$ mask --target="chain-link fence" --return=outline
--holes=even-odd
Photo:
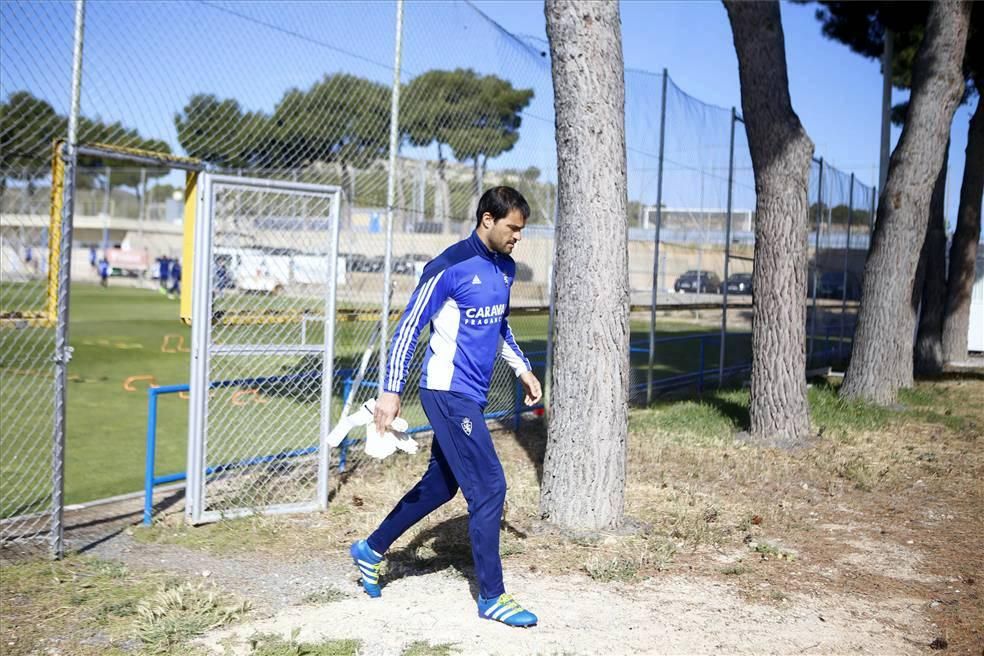
[[[807,293],[811,297],[808,312],[808,363],[812,366],[845,360],[849,355],[861,293],[861,284],[873,210],[873,194],[870,189],[857,183],[853,174],[845,174],[821,160],[815,162],[811,170],[810,223],[810,268]]]
[[[190,464],[188,514],[194,521],[263,509],[297,510],[324,507],[327,494],[327,469],[319,457],[332,420],[332,397],[321,381],[333,379],[337,289],[340,276],[336,274],[339,208],[337,188],[272,180],[205,174],[199,181],[202,201],[195,232],[194,285],[211,293],[195,295],[193,312],[190,453],[194,454]]]
[[[641,199],[640,232],[657,244],[653,269],[653,288],[639,290],[651,296],[647,379],[633,388],[648,399],[662,391],[696,387],[699,392],[710,379],[716,384],[747,376],[751,361],[751,309],[755,255],[755,182],[744,123],[736,111],[705,104],[681,91],[671,80],[666,86],[661,130],[666,145],[649,148],[650,165],[640,164],[637,169],[657,172],[653,185]],[[803,291],[807,299],[807,347],[810,367],[834,364],[849,356],[875,192],[818,158],[812,163],[809,193],[808,287]],[[693,333],[684,339],[659,335],[660,328],[673,330],[678,322],[691,322]],[[648,158],[629,146],[631,182],[633,153],[638,161]],[[681,351],[688,355],[680,362]]]
[[[0,546],[15,543],[33,545],[35,540],[54,537],[54,551],[61,549],[57,537],[61,511],[57,488],[61,483],[62,451],[56,427],[58,375],[55,361],[56,351],[59,236],[50,214],[62,205],[61,190],[37,185],[37,180],[51,177],[53,141],[67,135],[67,123],[35,103],[33,94],[18,92],[29,84],[39,93],[59,94],[65,117],[71,97],[73,6],[2,7],[3,28],[0,32],[0,198],[4,198],[0,221],[0,423]],[[45,62],[59,69],[57,73],[42,75],[29,45],[32,39],[48,39],[54,33],[60,37]],[[19,214],[12,214],[6,200],[17,187],[26,199]],[[33,29],[11,29],[7,19],[23,20]]]
[[[77,140],[192,157],[211,173],[324,185],[340,189],[338,311],[334,361],[333,416],[377,394],[380,346],[390,335],[426,261],[471,231],[480,191],[498,183],[518,188],[533,211],[516,256],[518,265],[509,320],[517,339],[546,381],[556,198],[556,156],[549,48],[545,42],[508,33],[467,2],[406,3],[398,31],[396,3],[180,1],[159,3],[87,0]],[[754,183],[743,126],[729,109],[708,105],[688,95],[665,73],[628,70],[625,75],[634,400],[650,399],[661,391],[742,375],[750,358],[751,277],[754,265]],[[0,34],[0,236],[3,246],[3,315],[30,312],[51,295],[46,283],[52,139],[65,136],[70,115],[74,3],[9,1],[0,5],[4,27]],[[141,278],[154,277],[158,258],[182,259],[185,178],[163,161],[82,152],[72,175],[75,206],[73,280],[95,279],[96,259]],[[216,251],[212,284],[219,313],[253,304],[234,332],[278,335],[292,345],[317,345],[324,334],[324,313],[296,295],[295,284],[312,253],[297,243],[316,203],[299,198],[273,208],[253,200],[245,205],[277,213],[262,229],[241,230],[233,252]],[[811,232],[811,288],[819,297],[809,319],[814,364],[834,347],[840,357],[852,330],[854,275],[860,276],[873,192],[825,164],[811,187],[811,223],[820,226],[819,240]],[[2,329],[4,473],[13,462],[31,486],[4,484],[3,517],[27,515],[49,503],[51,418],[51,328]],[[313,410],[261,386],[240,385],[214,392],[250,402],[248,411],[215,420],[214,431],[234,435],[251,412],[282,423],[289,409],[310,424]],[[209,383],[314,371],[300,356],[263,356],[243,371],[225,361],[208,375]],[[515,376],[501,364],[495,368],[487,410],[491,419],[511,417],[517,406]],[[414,398],[426,334],[411,370],[404,407],[412,426],[427,423]],[[203,466],[220,467],[249,458],[231,445]],[[306,441],[268,445],[268,455],[302,449]],[[244,220],[243,192],[228,216]],[[349,467],[363,458],[357,448],[348,455]],[[86,440],[82,427],[67,440]],[[216,331],[230,329],[215,317]]]
[[[3,543],[47,535],[50,524],[48,513],[51,509],[53,448],[55,372],[53,362],[55,339],[54,323],[47,320],[49,297],[47,282],[48,269],[48,224],[40,218],[29,223],[25,222],[0,237],[0,256],[3,260],[3,275],[0,285],[0,427],[0,539]]]

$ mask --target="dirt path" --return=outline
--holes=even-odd
[[[506,571],[506,586],[540,615],[540,625],[530,629],[514,629],[477,618],[467,580],[446,571],[406,577],[387,586],[381,599],[358,596],[323,605],[306,605],[284,608],[268,618],[209,635],[203,643],[219,652],[229,646],[233,654],[249,654],[248,637],[258,632],[287,636],[299,628],[298,641],[315,643],[328,639],[359,639],[362,643],[361,655],[399,654],[410,642],[451,643],[463,654],[679,654],[708,653],[753,654],[922,654],[927,628],[914,599],[861,600],[835,595],[812,598],[795,595],[777,606],[749,603],[730,584],[672,576],[633,586],[599,584],[582,576],[543,577]],[[347,590],[355,589],[348,575],[334,584]]]
[[[246,622],[207,635],[200,644],[219,654],[249,655],[250,637],[262,632],[289,638],[296,629],[299,642],[358,639],[364,656],[400,654],[410,643],[451,644],[461,654],[860,654],[924,654],[934,631],[925,599],[827,593],[820,584],[807,593],[783,593],[767,603],[751,601],[728,577],[711,578],[668,573],[638,584],[601,583],[582,575],[540,575],[506,565],[506,587],[540,616],[539,627],[514,630],[476,617],[471,579],[454,567],[423,567],[419,573],[405,565],[376,601],[361,593],[352,563],[341,553],[312,554],[311,560],[277,561],[261,554],[215,555],[178,545],[137,543],[125,528],[119,527],[106,539],[97,541],[88,552],[94,556],[123,562],[133,569],[167,570],[192,580],[199,580],[251,602],[253,609]],[[830,525],[818,527],[830,539],[858,545],[838,563],[855,575],[863,571],[918,581],[937,579],[923,569],[917,552],[879,554],[851,526]],[[819,583],[835,574],[829,564],[800,564],[788,575]],[[726,565],[731,558],[720,554],[715,559]],[[771,584],[763,582],[757,586],[767,591]]]

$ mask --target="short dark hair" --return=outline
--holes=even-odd
[[[523,195],[514,188],[506,186],[497,186],[489,189],[481,196],[476,212],[476,226],[480,226],[482,217],[485,213],[489,213],[495,221],[502,219],[512,210],[518,210],[526,221],[530,214],[530,207]]]

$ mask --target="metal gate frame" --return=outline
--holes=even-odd
[[[337,186],[303,183],[281,180],[202,173],[198,186],[198,199],[195,216],[192,282],[192,346],[191,350],[187,481],[185,516],[188,523],[197,524],[257,514],[276,514],[327,509],[328,503],[329,451],[327,447],[327,436],[331,429],[331,407],[334,376],[334,356],[339,228],[341,189]],[[325,312],[324,344],[292,345],[283,349],[290,353],[321,353],[324,359],[321,392],[321,416],[318,455],[318,479],[315,499],[309,501],[216,511],[204,511],[206,498],[206,447],[208,435],[209,367],[213,355],[236,355],[256,352],[256,345],[228,345],[216,346],[211,344],[212,325],[213,241],[214,200],[217,189],[222,186],[263,190],[298,195],[322,195],[331,197],[330,257]]]

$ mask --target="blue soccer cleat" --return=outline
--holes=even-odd
[[[494,620],[515,627],[530,627],[536,625],[538,620],[537,616],[526,610],[509,594],[503,594],[495,598],[487,599],[480,595],[478,599],[478,615],[485,619]]]
[[[368,544],[366,540],[360,540],[352,544],[350,551],[352,558],[360,573],[360,582],[365,592],[372,598],[377,598],[381,596],[381,589],[379,583],[379,572],[383,558],[383,556],[374,551]]]

